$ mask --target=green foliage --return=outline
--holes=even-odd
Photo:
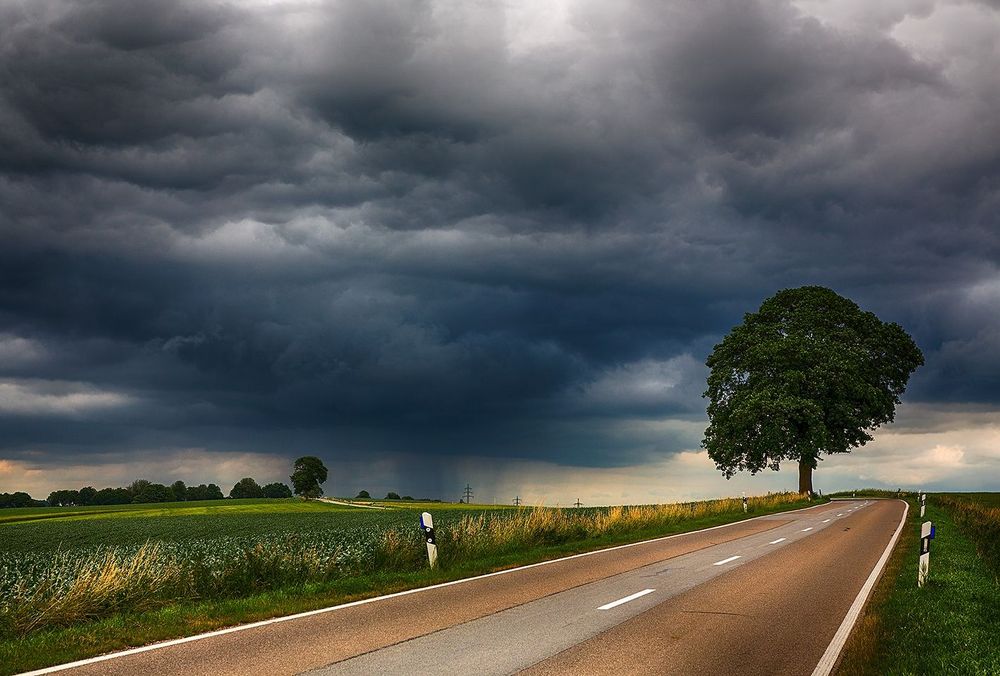
[[[79,500],[79,492],[75,490],[58,490],[50,493],[47,499],[47,503],[52,506],[71,506],[81,504]]]
[[[0,518],[0,553],[30,554],[85,550],[112,543],[116,546],[134,548],[150,541],[177,543],[224,538],[240,538],[269,537],[283,534],[324,532],[332,528],[354,529],[397,524],[418,524],[419,516],[408,510],[373,510],[343,507],[313,501],[264,499],[244,500],[222,500],[140,504],[83,508],[50,508],[12,512],[8,518]]]
[[[365,490],[361,490],[355,497],[355,499],[371,499],[369,492]]]
[[[215,484],[201,484],[195,488],[190,486],[186,488],[186,500],[192,501],[215,500],[220,500],[224,498],[221,489]]]
[[[119,505],[130,504],[132,501],[132,497],[126,488],[105,488],[98,491],[91,504],[98,505]]]
[[[41,506],[47,504],[43,501],[33,500],[30,495],[24,492],[16,492],[14,493],[0,493],[0,508],[20,508],[37,506]]]
[[[135,479],[126,489],[133,498],[151,485],[150,481],[143,479]]]
[[[0,494],[0,508],[11,507],[42,506],[46,504],[55,507],[74,506],[138,504],[156,502],[195,500],[224,499],[221,490],[214,484],[186,487],[183,481],[177,480],[169,487],[142,479],[134,480],[127,488],[105,488],[98,490],[90,486],[84,487],[79,490],[61,490],[53,491],[44,502],[31,499],[28,493]]]
[[[230,497],[235,499],[248,498],[259,498],[264,497],[262,489],[253,478],[245,477],[238,481],[230,491]]]
[[[293,472],[290,478],[296,495],[311,498],[319,497],[323,492],[320,485],[326,481],[328,476],[327,469],[319,458],[312,456],[305,456],[297,459],[293,466]]]
[[[401,499],[398,493],[392,492],[388,492],[385,498],[387,500],[399,500]]]
[[[706,362],[710,370],[706,393],[710,423],[702,443],[717,466],[729,479],[738,471],[756,473],[766,468],[777,470],[782,460],[794,460],[814,469],[821,454],[845,453],[873,439],[867,431],[891,420],[911,373],[924,362],[919,348],[899,325],[885,322],[827,288],[810,286],[780,291],[763,303],[757,313],[749,313],[714,349]]]
[[[262,489],[263,497],[273,499],[292,498],[292,490],[285,484],[277,482],[265,485]]]
[[[184,482],[180,480],[176,480],[170,487],[174,497],[174,501],[185,501],[187,498],[187,488]]]
[[[171,502],[175,500],[174,492],[168,487],[161,484],[151,483],[147,483],[133,496],[132,503],[150,503]]]

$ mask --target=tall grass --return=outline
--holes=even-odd
[[[579,510],[562,510],[539,508],[529,508],[505,514],[466,515],[451,528],[439,535],[443,564],[484,556],[500,554],[517,549],[558,544],[591,538],[596,539],[633,533],[644,533],[668,529],[683,522],[743,512],[742,499],[728,499],[687,503],[612,507],[603,509]],[[781,493],[748,498],[748,511],[758,512],[780,506],[799,503],[802,499],[797,493]]]
[[[0,638],[22,636],[43,628],[65,626],[126,611],[141,611],[185,600],[236,597],[262,591],[378,573],[419,571],[426,567],[426,555],[418,529],[389,526],[370,529],[361,541],[349,544],[336,537],[336,533],[220,539],[190,542],[149,542],[137,547],[100,547],[37,555],[0,555]],[[551,545],[647,535],[681,529],[684,523],[718,516],[742,514],[741,498],[690,503],[583,509],[554,509],[539,507],[463,516],[438,528],[441,566],[446,568]],[[803,500],[798,494],[786,493],[749,498],[749,512],[756,513],[797,504]]]
[[[1000,584],[1000,508],[978,502],[973,498],[943,495],[932,497],[936,502],[947,509],[956,523],[975,545],[978,554],[992,569],[994,575]]]

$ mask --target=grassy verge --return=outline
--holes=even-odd
[[[949,495],[935,496],[935,502],[946,508],[961,530],[972,539],[980,556],[990,567],[1000,584],[1000,494],[953,494]]]
[[[421,547],[388,534],[383,542],[382,564],[378,568],[333,580],[302,583],[239,597],[180,602],[140,612],[120,611],[98,619],[81,618],[67,626],[46,628],[0,639],[0,674],[9,674],[78,659],[128,647],[224,627],[466,577],[586,551],[729,523],[752,517],[800,508],[809,504],[799,499],[774,497],[753,499],[750,514],[744,515],[738,500],[680,505],[601,510],[578,513],[555,510],[522,510],[504,518],[466,516],[447,533],[439,532],[443,566],[436,571],[408,568],[423,555]]]
[[[838,675],[1000,674],[1000,591],[994,571],[977,554],[976,545],[957,525],[949,510],[932,495],[928,500],[926,519],[936,523],[936,538],[932,544],[930,575],[927,586],[920,590],[916,584],[920,526],[919,507],[915,499],[909,498],[910,513],[899,543],[867,608],[849,640],[837,671]]]

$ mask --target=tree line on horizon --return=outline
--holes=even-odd
[[[79,506],[136,504],[186,501],[221,500],[225,498],[220,487],[214,483],[189,486],[179,479],[168,486],[143,479],[136,479],[126,487],[96,489],[90,485],[77,490],[59,490],[51,492],[46,501],[35,500],[27,492],[0,493],[0,508],[55,506]],[[306,456],[297,459],[293,466],[293,474],[289,477],[295,488],[295,494],[307,498],[315,498],[322,494],[321,484],[327,480],[327,469],[317,457]],[[251,477],[244,477],[237,482],[229,492],[229,498],[292,498],[292,489],[284,483],[276,482],[261,486]]]
[[[0,508],[43,506],[82,506],[135,504],[189,501],[222,500],[225,496],[219,486],[213,483],[190,486],[179,480],[168,486],[139,478],[126,487],[96,489],[89,485],[78,490],[64,489],[51,492],[46,500],[35,500],[27,492],[0,493]],[[252,477],[245,477],[236,483],[229,493],[229,498],[292,498],[292,491],[286,484],[277,482],[260,486]]]

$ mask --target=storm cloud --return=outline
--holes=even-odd
[[[904,405],[995,410],[1000,404],[1000,78],[1000,13],[994,3],[941,0],[890,3],[678,0],[667,2],[246,2],[39,0],[0,3],[0,456],[35,467],[138,460],[156,452],[292,457],[310,451],[345,467],[392,458],[391,471],[403,477],[422,459],[437,466],[474,458],[583,468],[638,467],[697,449],[704,420],[704,357],[727,330],[778,288],[825,284],[912,333],[928,359],[912,382]],[[416,488],[439,489],[429,472]]]

